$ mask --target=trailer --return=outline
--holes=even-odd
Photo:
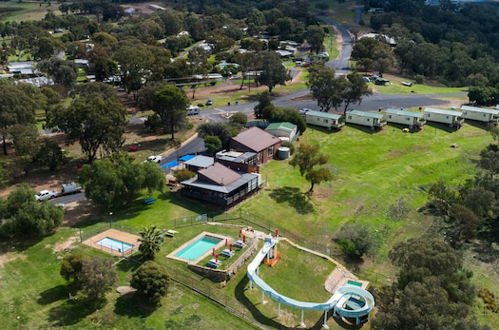
[[[412,129],[420,129],[425,123],[424,115],[423,113],[407,111],[400,109],[401,110],[395,109],[387,109],[385,112],[385,118],[388,123],[394,123],[408,126]]]
[[[460,128],[464,120],[462,117],[462,113],[458,111],[446,110],[426,107],[424,110],[424,117],[427,122],[434,122],[439,123],[446,124],[450,127],[455,128]]]
[[[386,125],[386,121],[384,119],[384,115],[381,113],[377,113],[365,111],[354,110],[350,110],[346,112],[346,123],[353,124],[370,127],[372,129],[382,129],[383,126]]]
[[[329,130],[339,130],[344,125],[344,121],[342,115],[325,112],[316,111],[308,110],[305,114],[306,123],[310,125],[321,127],[325,128]]]
[[[499,110],[493,109],[476,107],[463,105],[461,108],[462,112],[462,117],[467,120],[472,120],[484,122],[488,123],[493,122],[499,122]]]

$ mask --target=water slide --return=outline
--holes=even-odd
[[[275,238],[267,238],[262,248],[257,254],[253,261],[247,266],[247,275],[251,283],[255,285],[268,296],[277,302],[292,307],[303,310],[312,310],[327,311],[333,309],[336,315],[349,318],[359,318],[367,315],[374,308],[374,298],[370,292],[354,285],[345,285],[336,290],[332,297],[324,303],[314,302],[307,302],[296,300],[278,293],[263,280],[258,274],[258,269],[263,260],[279,240]]]

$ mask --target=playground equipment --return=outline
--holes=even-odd
[[[314,302],[307,302],[296,300],[281,294],[276,291],[266,283],[263,279],[259,277],[258,270],[260,265],[264,259],[271,259],[272,255],[277,256],[277,244],[279,240],[278,236],[273,237],[269,235],[265,240],[264,245],[253,260],[247,267],[247,273],[250,283],[250,290],[254,285],[262,291],[262,303],[265,303],[265,296],[268,296],[278,303],[278,314],[280,314],[281,303],[301,310],[301,326],[305,327],[304,320],[304,310],[316,310],[324,312],[324,320],[323,327],[327,329],[327,312],[333,310],[333,317],[342,317],[355,320],[356,325],[366,322],[368,315],[375,305],[374,298],[370,292],[354,285],[347,284],[337,289],[331,298],[327,301],[322,303]]]

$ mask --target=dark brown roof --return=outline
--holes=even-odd
[[[228,185],[237,180],[241,178],[241,175],[219,163],[213,163],[215,164],[204,169],[198,171],[198,177],[204,177],[209,180],[219,185],[223,186]]]
[[[256,152],[259,152],[269,147],[274,145],[280,141],[280,139],[261,129],[257,127],[252,127],[231,138],[235,141],[243,145]]]

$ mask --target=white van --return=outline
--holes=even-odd
[[[196,106],[190,105],[187,109],[187,115],[189,116],[194,115],[198,115],[199,113],[199,108]]]

